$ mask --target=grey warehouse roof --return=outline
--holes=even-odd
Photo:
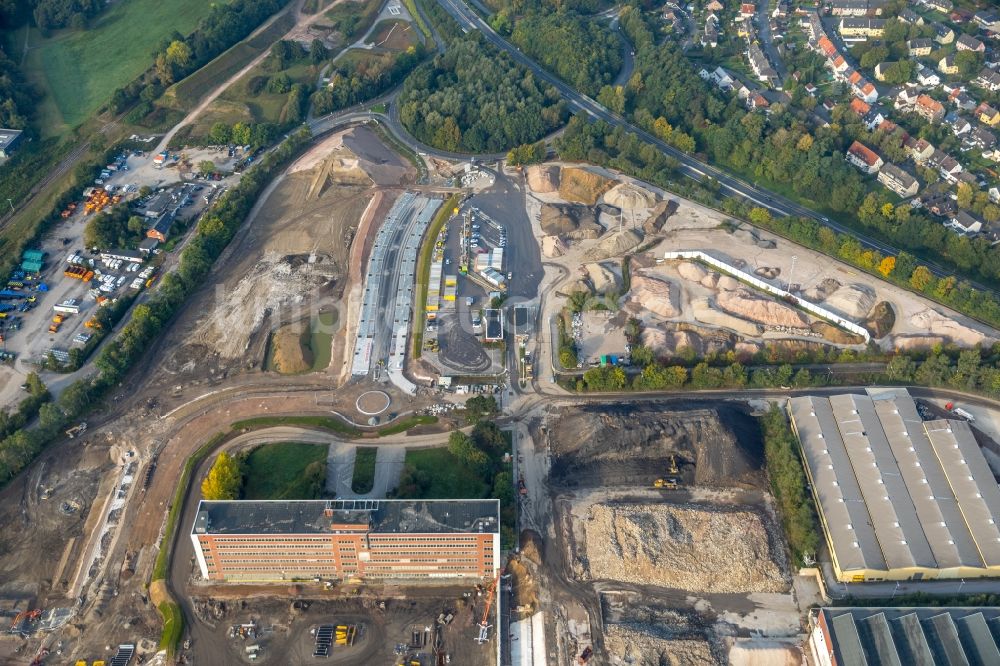
[[[1000,566],[1000,490],[967,423],[947,420],[923,422],[913,401],[904,390],[880,395],[847,395],[793,398],[788,404],[832,546],[842,571],[869,569],[880,570],[917,567],[939,569]]]
[[[913,608],[823,608],[818,611],[825,617],[835,655],[839,664],[882,666],[909,664],[923,665],[1000,664],[1000,647],[990,627],[995,631],[1000,627],[1000,608],[991,607]]]
[[[254,501],[200,501],[193,534],[245,534],[266,535],[331,533],[333,524],[369,526],[371,533],[497,533],[499,529],[499,500],[392,500],[362,501],[340,500]],[[332,516],[325,515],[328,508],[332,510]]]

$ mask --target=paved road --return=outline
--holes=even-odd
[[[779,77],[779,79],[783,84],[787,76],[787,70],[780,55],[775,47],[771,33],[769,21],[769,2],[766,0],[757,0],[756,11],[756,19],[761,48],[770,61]]]
[[[645,142],[653,145],[679,162],[678,172],[699,181],[707,177],[717,181],[721,189],[746,199],[778,216],[796,216],[813,219],[837,232],[853,236],[865,247],[889,255],[897,255],[900,250],[887,243],[862,234],[784,197],[727,173],[669,145],[579,92],[523,54],[520,50],[499,35],[461,0],[438,0],[445,9],[462,27],[482,32],[486,40],[497,48],[508,52],[515,61],[529,69],[539,78],[555,87],[572,108],[589,116],[626,129]],[[933,262],[921,261],[938,277],[951,276],[954,272]],[[975,281],[967,280],[971,285],[983,291],[993,293],[993,289]]]

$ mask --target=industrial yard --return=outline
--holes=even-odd
[[[548,554],[549,575],[568,577],[576,582],[573,601],[603,618],[600,636],[613,664],[716,663],[724,660],[734,641],[757,633],[782,639],[799,633],[800,619],[783,540],[764,481],[762,449],[754,418],[745,406],[730,404],[711,407],[691,404],[563,407],[547,413],[543,438],[551,460],[549,480],[558,557]],[[581,629],[576,619],[549,639],[571,655],[584,651],[598,628]],[[573,604],[560,599],[570,614]],[[556,623],[570,621],[557,615]]]
[[[241,157],[235,150],[195,150],[181,155],[151,156],[141,150],[126,150],[117,155],[91,187],[86,187],[62,212],[60,221],[43,239],[39,247],[25,251],[20,268],[0,293],[0,327],[7,364],[0,364],[0,405],[9,405],[20,397],[17,388],[29,371],[40,371],[47,384],[59,381],[53,371],[75,367],[98,345],[110,318],[100,310],[129,304],[154,284],[159,275],[175,263],[180,241],[191,225],[240,176],[233,171]],[[138,226],[127,230],[128,244],[86,248],[87,228],[100,215],[136,219]],[[195,160],[218,165],[211,178],[195,171]]]
[[[235,596],[223,589],[211,597],[194,597],[194,607],[199,619],[215,631],[211,640],[191,645],[188,654],[199,663],[241,663],[254,653],[253,663],[294,665],[317,663],[346,664],[394,664],[433,666],[443,663],[492,666],[496,659],[496,641],[480,645],[476,642],[478,614],[482,611],[482,599],[475,588],[416,589],[409,593],[389,592],[376,596],[369,593],[337,600],[306,593],[279,598],[272,595]],[[333,628],[332,639],[325,651],[322,637],[324,627]]]
[[[744,359],[767,347],[792,351],[828,348],[862,348],[870,338],[884,349],[928,349],[943,343],[966,347],[995,342],[997,331],[899,288],[866,275],[825,256],[730,219],[721,213],[673,197],[652,187],[594,167],[584,168],[551,164],[527,168],[528,205],[546,261],[565,267],[564,276],[553,284],[556,296],[546,303],[547,315],[556,316],[570,297],[584,296],[584,319],[566,325],[574,337],[581,367],[587,367],[608,356],[628,360],[623,328],[630,317],[643,323],[642,342],[659,357],[733,352]],[[622,262],[630,254],[628,268]]]

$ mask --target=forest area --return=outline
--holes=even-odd
[[[476,153],[505,151],[516,146],[536,141],[560,126],[568,116],[567,108],[555,89],[537,80],[508,56],[489,47],[477,36],[471,35],[453,41],[448,50],[416,69],[405,81],[399,100],[401,121],[418,140],[444,150]]]

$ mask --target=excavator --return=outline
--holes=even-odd
[[[654,481],[653,487],[657,489],[668,490],[674,490],[678,489],[682,481],[679,475],[679,468],[675,455],[670,455],[668,470],[669,476],[659,478]]]

